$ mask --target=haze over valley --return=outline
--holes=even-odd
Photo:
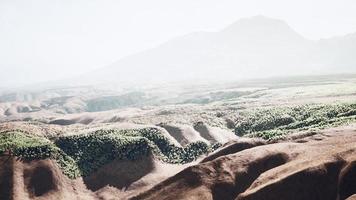
[[[0,1],[0,134],[0,200],[38,200],[42,199],[69,200],[168,200],[172,199],[193,200],[356,200],[356,61],[356,3],[350,0],[332,1],[297,1],[273,0],[268,2],[259,0],[243,1],[222,0],[170,1],[157,0],[143,1]]]
[[[124,58],[107,67],[98,70],[88,75],[87,80],[103,80],[117,82],[124,82],[129,81],[150,83],[154,82],[191,80],[234,80],[280,76],[340,74],[344,73],[355,72],[355,62],[353,52],[356,47],[356,32],[343,36],[320,40],[308,40],[294,30],[284,21],[261,16],[242,19],[217,32],[196,32],[173,39],[154,48]],[[128,68],[126,71],[121,68]]]

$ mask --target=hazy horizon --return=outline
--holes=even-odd
[[[290,27],[305,38],[315,40],[348,34],[356,32],[356,1],[300,1],[296,2],[279,0],[271,2],[257,1],[180,1],[170,2],[157,0],[152,2],[138,1],[49,1],[6,1],[0,1],[0,24],[1,28],[0,37],[1,42],[0,51],[1,55],[0,64],[1,73],[0,78],[0,88],[21,86],[41,82],[71,78],[109,65],[124,57],[159,45],[174,38],[194,32],[202,31],[213,32],[219,31],[240,19],[261,15],[285,21]]]

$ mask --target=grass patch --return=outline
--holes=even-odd
[[[27,133],[20,131],[9,131],[0,133],[0,155],[15,156],[21,159],[25,160],[48,159],[52,159],[56,160],[62,170],[64,174],[71,178],[75,178],[80,175],[80,171],[76,163],[72,158],[67,155],[59,148],[50,141],[44,138],[31,135]]]
[[[142,92],[132,92],[118,96],[108,96],[91,99],[86,102],[87,106],[87,111],[92,112],[103,111],[115,109],[125,107],[132,106],[138,104],[147,100],[144,93]]]
[[[345,124],[356,120],[356,104],[350,104],[313,105],[308,105],[289,107],[279,107],[263,109],[258,109],[242,112],[236,122],[235,129],[235,134],[239,136],[261,137],[268,140],[282,137],[291,132],[313,129],[322,129],[327,127]]]
[[[152,155],[165,162],[172,163],[181,164],[193,161],[200,156],[216,149],[221,144],[214,144],[211,146],[203,142],[195,142],[183,147],[179,147],[172,144],[157,128],[143,128],[145,129],[121,130],[98,130],[90,133],[54,138],[52,141],[42,137],[37,137],[21,131],[12,131],[0,133],[0,155],[16,156],[22,159],[30,160],[41,159],[54,159],[58,163],[64,174],[71,178],[76,178],[80,176],[87,176],[99,169],[102,166],[116,159],[123,160],[136,160],[143,156]]]
[[[83,176],[86,176],[95,171],[103,165],[110,162],[115,159],[128,160],[135,160],[143,156],[153,155],[157,158],[168,163],[182,164],[190,162],[196,159],[201,155],[209,152],[215,149],[218,144],[211,146],[203,142],[195,142],[183,147],[178,147],[173,144],[156,128],[145,128],[143,129],[121,130],[110,129],[112,130],[98,130],[89,134],[68,136],[58,138],[55,142],[56,145],[77,162]]]

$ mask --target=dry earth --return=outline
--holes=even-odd
[[[204,199],[269,200],[283,199],[294,200],[334,200],[355,199],[356,189],[356,126],[344,127],[329,129],[308,137],[292,137],[287,141],[269,144],[261,140],[240,138],[233,142],[229,142],[216,152],[194,163],[187,165],[173,165],[161,163],[150,156],[144,159],[135,161],[120,161],[116,160],[104,166],[89,177],[72,180],[63,175],[55,162],[51,160],[25,161],[11,157],[3,156],[0,161],[0,199],[131,199],[152,199],[156,200],[165,199]]]
[[[211,199],[216,200],[221,199],[250,200],[274,200],[278,199],[299,200],[337,200],[352,199],[356,192],[356,131],[355,127],[342,129],[331,129],[310,137],[287,142],[257,146],[238,142],[230,145],[204,159],[200,164],[189,167],[145,192],[132,199]]]

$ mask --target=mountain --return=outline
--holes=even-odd
[[[83,76],[83,80],[103,82],[109,81],[116,82],[152,83],[166,81],[210,79],[221,80],[248,78],[255,78],[273,76],[342,73],[356,72],[356,61],[353,54],[356,48],[356,34],[316,41],[306,39],[291,28],[283,21],[262,16],[256,16],[251,18],[241,19],[220,31],[216,32],[197,32],[173,39],[156,47],[127,57],[94,72]]]

